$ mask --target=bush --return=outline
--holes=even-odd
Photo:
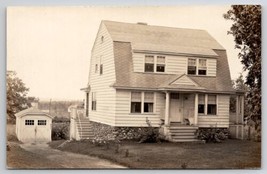
[[[52,140],[62,140],[62,139],[64,140],[69,139],[69,127],[70,127],[69,123],[64,122],[62,123],[53,123],[52,126]]]
[[[198,128],[196,135],[197,133],[197,138],[201,140],[205,140],[207,143],[210,142],[219,143],[223,140],[227,139],[229,135],[229,130],[225,128],[200,128],[199,130]]]
[[[139,143],[155,143],[160,141],[160,140],[159,136],[160,138],[159,130],[158,128],[152,127],[151,123],[147,118],[146,121],[147,125],[148,123],[148,128],[146,129],[142,129],[140,133],[141,136],[139,137],[141,137]]]

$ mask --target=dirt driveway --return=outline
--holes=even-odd
[[[40,156],[44,157],[51,162],[52,162],[57,166],[59,166],[59,168],[73,168],[86,169],[91,168],[89,169],[96,168],[122,168],[126,168],[125,167],[106,160],[95,157],[88,156],[86,155],[76,154],[68,152],[65,152],[58,150],[50,148],[47,144],[41,143],[43,144],[21,144],[20,147],[27,151],[28,151],[37,155]],[[46,167],[49,168],[49,166]]]

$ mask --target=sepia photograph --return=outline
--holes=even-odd
[[[6,168],[10,170],[17,169],[168,169],[261,169],[262,165],[261,77],[261,5],[178,5],[176,6],[10,6],[6,8]]]

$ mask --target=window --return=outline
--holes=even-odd
[[[96,92],[92,92],[92,108],[91,109],[95,111],[96,109]]]
[[[216,103],[216,95],[208,95],[208,99],[207,110],[207,114],[210,115],[216,115],[217,106]]]
[[[189,58],[188,61],[188,74],[196,75],[196,59],[193,59]]]
[[[145,72],[154,72],[154,56],[149,55],[145,55]]]
[[[141,113],[141,92],[132,92],[131,95],[131,113]]]
[[[38,120],[38,125],[46,125],[46,120]]]
[[[104,41],[104,36],[101,36],[101,45]]]
[[[207,75],[207,59],[202,59],[188,58],[188,72],[186,73],[193,75]]]
[[[198,75],[206,75],[207,68],[206,61],[207,63],[206,59],[199,59],[198,70]]]
[[[89,104],[89,94],[90,93],[86,92],[86,117],[88,117],[89,113],[88,114],[89,108],[88,110]]]
[[[157,62],[156,71],[159,72],[165,72],[165,56],[157,56]]]
[[[145,92],[144,95],[144,113],[153,113],[154,96],[154,93],[152,92]]]
[[[205,95],[203,94],[199,94],[198,99],[198,113],[203,114],[205,113]]]
[[[25,120],[25,125],[34,125],[34,120]]]
[[[95,73],[97,73],[98,69],[98,64],[95,64]]]
[[[100,75],[104,74],[103,73],[103,64],[101,64],[100,67]]]
[[[102,57],[101,55],[99,63],[100,65],[99,69],[100,67],[100,75],[104,74],[103,73],[103,66],[102,61]]]

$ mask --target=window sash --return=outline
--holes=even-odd
[[[157,56],[157,64],[165,64],[165,56]]]
[[[141,113],[141,107],[142,109],[141,105],[141,102],[131,102],[131,113]]]
[[[206,70],[207,64],[207,60],[205,59],[199,59],[199,62],[198,67],[201,68],[205,68]]]
[[[141,92],[132,92],[131,95],[131,101],[134,102],[141,102]]]
[[[198,99],[198,104],[205,104],[205,95],[203,94],[199,94]]]
[[[208,104],[215,104],[216,106],[216,95],[208,95]]]
[[[154,64],[154,56],[146,55],[145,56],[145,63],[149,63]]]
[[[188,61],[188,66],[196,66],[196,59],[193,59],[189,58]]]
[[[152,92],[145,92],[144,95],[144,102],[152,102],[153,104],[154,100],[154,93]]]
[[[145,63],[145,72],[154,72],[154,64],[149,63]]]
[[[144,113],[153,113],[153,109],[154,103],[150,102],[152,103],[146,102],[144,102]]]
[[[25,120],[25,125],[34,125],[34,120]]]

